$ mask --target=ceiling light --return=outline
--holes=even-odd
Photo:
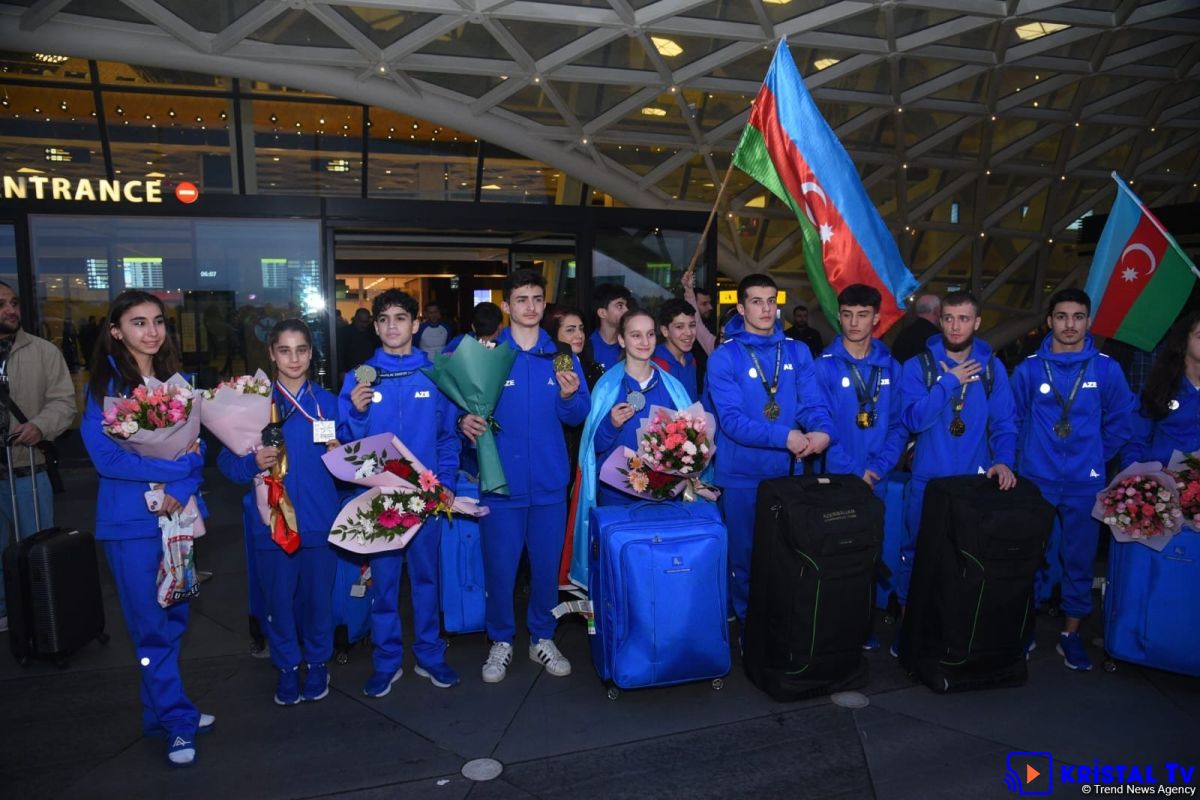
[[[152,172],[146,173],[145,177],[155,179],[160,179],[165,178],[168,176],[161,172],[156,171]]]
[[[762,0],[763,4],[785,5],[789,4],[792,0]]]
[[[500,190],[502,187],[499,185],[493,183],[491,184],[487,184],[481,187],[484,190]]]
[[[668,114],[665,109],[654,107],[642,107],[641,112],[645,116],[664,117]]]
[[[1031,41],[1056,32],[1069,28],[1070,26],[1066,24],[1043,22],[1030,22],[1018,26],[1014,29],[1018,37],[1023,41]]]
[[[17,170],[17,174],[44,174],[44,171],[36,168],[26,167],[22,167]]]
[[[34,53],[33,56],[34,60],[45,63],[52,64],[60,64],[68,61],[70,57],[62,55],[39,53]]]
[[[828,57],[817,59],[814,63],[814,65],[817,70],[823,70],[840,62],[840,59]]]
[[[683,48],[672,39],[652,36],[651,41],[659,53],[664,56],[673,57],[682,54]]]

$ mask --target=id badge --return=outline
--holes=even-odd
[[[334,420],[315,420],[313,423],[313,442],[319,444],[323,444],[336,438],[336,426]]]

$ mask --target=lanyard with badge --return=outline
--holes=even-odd
[[[1068,397],[1064,400],[1062,395],[1054,384],[1051,369],[1048,361],[1042,361],[1046,373],[1048,386],[1054,395],[1061,411],[1060,419],[1054,424],[1053,429],[1056,435],[1063,440],[1071,436],[1072,428],[1069,418],[1069,413],[1083,382],[1083,378],[1088,365],[1088,360],[1081,364],[1073,386]]]
[[[778,342],[776,346],[775,359],[775,368],[772,380],[768,382],[763,368],[754,350],[747,346],[745,348],[753,364],[757,375],[761,380],[763,388],[767,395],[768,400],[764,407],[764,415],[768,421],[775,421],[780,417],[781,409],[776,399],[776,394],[778,390],[782,360],[782,342]]]
[[[299,402],[282,383],[276,381],[276,388],[282,395],[294,408],[294,412],[289,412],[288,417],[293,413],[298,412],[312,424],[312,442],[319,444],[324,444],[329,441],[336,439],[336,423],[332,420],[326,420],[314,393],[307,383],[300,393],[302,395],[306,389],[312,396],[318,414],[315,418],[304,409]]]
[[[849,367],[854,379],[859,409],[856,416],[856,424],[861,429],[867,429],[873,427],[877,420],[877,406],[880,395],[882,371],[879,366],[872,366],[870,381],[870,389],[855,364],[850,363]]]

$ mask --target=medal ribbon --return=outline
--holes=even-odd
[[[626,389],[627,395],[633,391],[637,391],[646,394],[656,386],[659,381],[657,370],[652,369],[651,377],[645,388],[641,387],[640,383],[633,379],[633,386],[630,385],[631,376],[626,373],[624,385]]]
[[[871,385],[870,391],[855,363],[848,363],[855,382],[856,392],[860,411],[873,411],[877,405],[881,391],[881,381],[882,371],[879,366],[872,366],[870,379]]]
[[[325,420],[324,416],[316,397],[307,381],[297,396],[293,396],[283,384],[277,381],[275,385],[277,389],[286,400],[294,407],[295,411],[300,413],[303,417],[313,423],[318,419]],[[312,396],[317,409],[317,419],[310,415],[299,403],[298,398],[303,396],[306,391]],[[293,412],[289,412],[288,416],[290,417]]]
[[[743,344],[758,374],[768,398],[768,404],[775,401],[775,397],[779,384],[782,359],[782,341],[777,343],[775,353],[775,367],[772,381],[768,383],[764,370],[756,354],[753,349]]]
[[[1081,364],[1074,383],[1069,395],[1065,400],[1055,385],[1049,362],[1043,358],[1043,364],[1049,385],[1061,410],[1060,423],[1069,423],[1069,413],[1082,383],[1084,375],[1090,359]]]

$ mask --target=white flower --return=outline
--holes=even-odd
[[[418,513],[424,510],[424,503],[417,495],[412,495],[407,502],[407,506],[408,510],[414,513]]]
[[[683,452],[690,456],[697,454],[697,447],[693,442],[689,441],[685,441],[682,446]]]
[[[702,443],[699,448],[699,452],[702,454],[707,454],[709,451],[707,444]]]
[[[356,478],[364,478],[376,474],[376,463],[373,457],[367,456],[354,474]]]
[[[128,435],[133,435],[141,428],[135,419],[129,418],[121,422],[121,431]]]
[[[395,508],[396,502],[394,498],[390,495],[385,495],[382,500],[383,508],[386,510],[391,510]]]

